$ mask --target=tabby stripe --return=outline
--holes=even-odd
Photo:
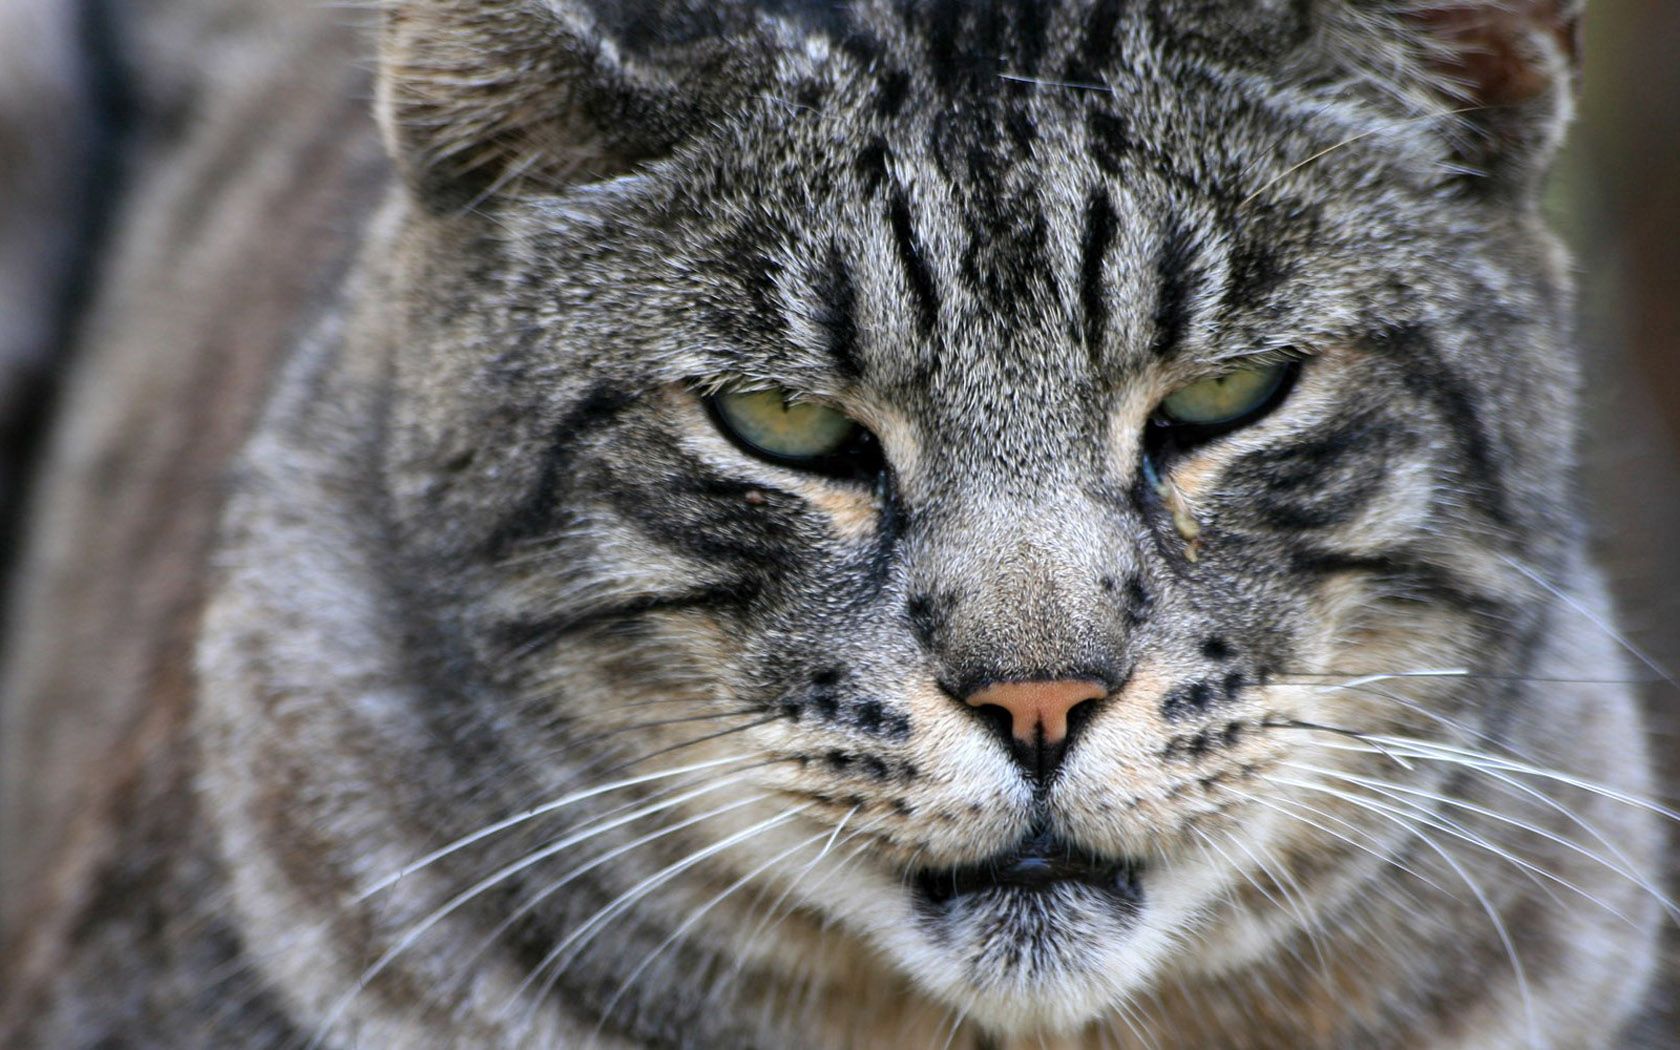
[[[1025,0],[1016,5],[1016,68],[1011,72],[1028,77],[1035,77],[1040,69],[1047,38],[1048,22],[1056,6],[1055,0]],[[1011,86],[1022,91],[1031,86],[1025,83],[1017,82]]]
[[[861,377],[863,370],[858,354],[858,331],[855,317],[857,298],[856,289],[851,273],[838,243],[831,242],[814,286],[818,305],[815,321],[823,336],[827,350],[840,373],[848,379],[855,380]]]
[[[1108,320],[1108,308],[1103,285],[1104,261],[1116,234],[1117,218],[1106,190],[1100,187],[1091,194],[1085,213],[1081,243],[1081,270],[1080,297],[1083,310],[1086,349],[1094,363],[1100,359]]]
[[[935,333],[939,309],[938,294],[934,280],[915,234],[905,193],[901,190],[894,193],[890,205],[890,223],[900,261],[904,269],[917,314],[918,327],[924,337],[931,339]]]
[[[889,577],[900,540],[908,524],[908,514],[899,495],[896,475],[890,469],[882,472],[876,483],[876,497],[880,507],[875,548],[870,563],[870,579],[877,589],[884,587]]]
[[[644,476],[621,478],[621,484],[601,494],[627,523],[644,536],[677,553],[711,564],[728,563],[742,575],[775,574],[783,577],[805,567],[792,557],[791,546],[817,541],[821,527],[818,518],[801,498],[768,485],[748,483],[716,474],[703,463],[667,445],[659,449],[662,471],[643,471]],[[756,505],[747,502],[754,496],[764,501]]]
[[[1156,330],[1150,351],[1157,357],[1165,357],[1177,348],[1183,337],[1190,315],[1190,285],[1197,276],[1194,268],[1196,245],[1188,228],[1176,220],[1170,220],[1155,262],[1155,271],[1160,286],[1152,319]]]
[[[1240,457],[1226,473],[1228,484],[1252,493],[1244,502],[1269,527],[1288,530],[1327,528],[1345,523],[1363,512],[1382,491],[1388,478],[1387,464],[1398,449],[1412,444],[1410,433],[1364,412],[1344,420],[1303,441],[1276,448],[1258,450]]]
[[[1494,595],[1466,591],[1442,568],[1419,560],[1408,551],[1400,550],[1361,554],[1304,546],[1290,553],[1290,566],[1293,572],[1305,575],[1355,574],[1373,576],[1404,583],[1408,593],[1394,597],[1447,606],[1457,611],[1499,622],[1509,613],[1507,604]]]
[[[886,181],[888,149],[884,139],[877,137],[870,142],[858,156],[855,163],[856,170],[862,182],[866,194],[872,197]]]
[[[1469,486],[1478,497],[1477,506],[1495,523],[1506,527],[1514,521],[1502,474],[1481,421],[1481,411],[1464,383],[1438,353],[1427,331],[1416,325],[1400,325],[1379,334],[1371,340],[1373,346],[1396,363],[1408,390],[1437,409],[1449,429],[1457,437]]]
[[[950,93],[957,85],[960,28],[964,4],[961,0],[935,0],[930,15],[930,20],[926,35],[929,65],[937,86],[942,92]]]
[[[638,399],[634,394],[603,383],[588,391],[551,430],[552,440],[529,491],[492,531],[484,545],[489,555],[498,556],[524,541],[551,533],[563,516],[562,496],[565,485],[570,481],[581,442],[593,432],[610,424]]]
[[[495,643],[506,652],[539,651],[569,636],[595,628],[620,624],[656,613],[690,610],[737,611],[748,606],[755,599],[755,588],[743,581],[708,586],[677,594],[646,596],[586,609],[570,610],[542,617],[506,622],[495,626],[491,633]]]

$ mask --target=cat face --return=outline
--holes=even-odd
[[[677,40],[731,101],[628,170],[543,185],[415,210],[396,287],[405,317],[386,447],[394,523],[418,589],[455,643],[465,685],[451,730],[480,745],[462,765],[520,799],[633,773],[715,763],[685,783],[721,785],[669,811],[697,821],[674,841],[719,849],[706,865],[786,897],[799,923],[833,925],[950,1005],[1000,1030],[1074,1027],[1175,972],[1218,972],[1277,949],[1360,888],[1401,830],[1306,786],[1337,774],[1434,783],[1339,734],[1421,732],[1442,717],[1479,727],[1501,717],[1501,695],[1430,670],[1516,667],[1537,629],[1507,557],[1552,558],[1564,531],[1569,369],[1558,345],[1561,296],[1552,252],[1510,177],[1479,186],[1455,168],[1452,118],[1410,111],[1328,57],[1354,24],[1259,6],[1202,23],[1165,5],[872,7],[819,26],[793,17],[756,21],[746,49]],[[619,40],[613,60],[663,78],[654,44]],[[630,886],[661,867],[632,853],[613,879]],[[771,961],[782,927],[737,950]],[[607,126],[595,157],[628,153]]]

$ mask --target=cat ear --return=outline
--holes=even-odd
[[[1419,43],[1417,51],[1431,90],[1458,110],[1464,132],[1455,139],[1457,160],[1485,177],[1492,184],[1532,188],[1556,151],[1572,112],[1580,65],[1582,0],[1401,0],[1397,13]]]
[[[672,151],[752,75],[753,59],[731,28],[751,37],[752,26],[732,27],[698,13],[664,20],[627,18],[618,0],[419,0],[387,0],[380,46],[379,113],[387,142],[412,190],[427,207],[440,212],[459,209],[499,193],[529,188],[552,192],[574,183],[616,177]]]

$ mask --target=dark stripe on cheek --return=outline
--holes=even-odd
[[[491,637],[497,647],[509,654],[536,654],[562,639],[590,629],[614,626],[662,612],[697,610],[734,613],[751,606],[756,592],[754,584],[744,580],[732,583],[716,585],[677,594],[636,598],[601,606],[572,609],[550,615],[508,621],[493,626]]]
[[[668,443],[652,438],[617,472],[597,489],[623,522],[670,551],[744,577],[773,581],[806,575],[813,567],[812,551],[819,550],[827,535],[827,521],[798,496],[762,484],[750,484],[722,475]]]
[[[1198,277],[1194,267],[1196,246],[1189,229],[1175,219],[1170,219],[1156,259],[1155,269],[1159,284],[1158,297],[1152,319],[1156,330],[1150,350],[1155,357],[1165,357],[1178,347],[1188,323],[1190,311],[1190,285]]]
[[[551,441],[527,494],[498,523],[484,543],[485,552],[497,557],[516,544],[553,532],[564,517],[565,490],[575,473],[574,467],[580,445],[596,432],[609,426],[637,400],[635,394],[603,384],[591,388],[551,430]]]
[[[935,283],[915,234],[906,197],[901,191],[894,194],[890,206],[890,223],[900,261],[904,269],[916,311],[919,329],[924,337],[931,338],[936,328],[939,309],[938,295]]]
[[[961,0],[935,0],[926,34],[928,62],[938,88],[948,93],[956,86],[958,43],[963,7]]]
[[[1241,457],[1227,469],[1225,487],[1232,494],[1233,512],[1255,516],[1267,527],[1289,530],[1325,528],[1345,523],[1358,515],[1382,492],[1395,453],[1416,443],[1409,433],[1367,414],[1354,417],[1305,441],[1276,448],[1257,450]]]
[[[878,114],[888,118],[897,116],[902,109],[909,94],[911,83],[908,73],[898,70],[894,70],[881,75],[876,92],[875,107]]]
[[[814,285],[817,303],[815,321],[823,336],[827,350],[841,374],[852,381],[860,378],[863,371],[858,355],[858,334],[855,317],[856,305],[856,289],[849,268],[838,244],[831,243]]]
[[[1114,238],[1117,220],[1106,190],[1099,188],[1092,193],[1086,209],[1081,244],[1082,255],[1080,293],[1083,311],[1086,348],[1093,362],[1100,358],[1108,321],[1108,311],[1103,282],[1105,259]]]
[[[908,524],[907,512],[900,499],[895,475],[889,470],[883,470],[877,480],[875,496],[880,508],[876,545],[871,558],[870,574],[873,584],[879,589],[887,582],[900,540]]]
[[[1372,577],[1386,585],[1388,598],[1453,609],[1491,626],[1507,623],[1514,611],[1495,595],[1466,591],[1453,576],[1439,566],[1423,561],[1410,551],[1401,549],[1371,553],[1352,553],[1316,547],[1303,547],[1290,552],[1289,567],[1296,574],[1310,576],[1354,575]]]
[[[1514,518],[1495,451],[1482,424],[1481,413],[1468,388],[1437,353],[1426,331],[1410,324],[1382,333],[1371,340],[1373,346],[1396,364],[1403,383],[1413,395],[1433,406],[1458,441],[1465,480],[1478,507],[1497,525],[1512,525]]]
[[[1015,13],[1016,57],[1017,69],[1013,71],[1023,76],[1037,76],[1041,63],[1046,41],[1047,23],[1056,5],[1054,0],[1028,0],[1017,5]],[[1025,93],[1029,85],[1018,83],[1013,86],[1020,93]]]

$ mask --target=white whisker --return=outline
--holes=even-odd
[[[1461,823],[1434,811],[1430,811],[1391,792],[1371,787],[1400,808],[1367,796],[1357,796],[1366,804],[1399,816],[1412,819],[1482,849],[1520,869],[1532,879],[1543,878],[1573,892],[1637,929],[1640,925],[1609,903],[1556,874],[1517,855],[1469,829]],[[1310,783],[1282,777],[1273,777],[1277,782],[1297,787],[1334,793],[1327,785]],[[1341,776],[1330,771],[1313,770],[1335,776]],[[1551,890],[1541,886],[1549,895]],[[1553,901],[1560,903],[1553,894]]]
[[[679,940],[714,907],[769,869],[796,852],[825,838],[826,833],[820,832],[780,852],[742,876],[698,907],[662,941],[637,964],[622,981],[614,994],[601,1010],[601,1015],[591,1039],[598,1039],[617,1004],[644,971],[655,959]]]
[[[1450,853],[1421,830],[1414,821],[1395,816],[1373,800],[1319,785],[1296,783],[1292,786],[1322,791],[1369,810],[1400,825],[1443,859],[1469,888],[1490,920],[1512,966],[1522,1003],[1532,1046],[1543,1047],[1547,1044],[1540,1038],[1539,1029],[1527,976],[1505,923],[1482,888]]]
[[[414,873],[460,850],[501,832],[547,814],[603,794],[667,778],[710,769],[743,761],[746,756],[734,756],[619,780],[611,783],[577,791],[518,813],[456,840],[404,866],[392,874],[375,882],[353,898],[353,903],[361,903]]]
[[[708,784],[676,798],[640,808],[613,820],[566,836],[498,869],[455,895],[409,928],[408,932],[363,971],[351,988],[331,1008],[318,1026],[308,1046],[312,1049],[320,1046],[325,1036],[356,997],[398,957],[441,921],[484,892],[555,854],[614,828],[705,794],[742,781],[745,777]],[[738,803],[742,805],[769,796],[758,796]]]
[[[504,1015],[532,986],[543,972],[575,946],[571,959],[565,961],[543,980],[532,999],[530,1010],[535,1011],[581,949],[585,947],[604,923],[674,876],[730,847],[787,822],[814,805],[807,803],[739,831],[668,866],[640,881],[597,912],[595,916],[567,935],[541,959],[504,1005],[502,1011]]]
[[[1469,801],[1419,788],[1353,774],[1333,771],[1300,763],[1284,762],[1286,766],[1321,775],[1330,776],[1384,792],[1397,791],[1467,811],[1520,829],[1578,854],[1633,882],[1648,893],[1671,914],[1676,914],[1676,905],[1646,879],[1633,870],[1613,864],[1602,856],[1565,837],[1538,826]]]
[[[1546,580],[1536,572],[1516,559],[1501,553],[1501,558],[1514,569],[1577,612],[1668,684],[1677,687],[1676,679],[1657,661],[1618,630],[1601,616],[1578,599]]]

